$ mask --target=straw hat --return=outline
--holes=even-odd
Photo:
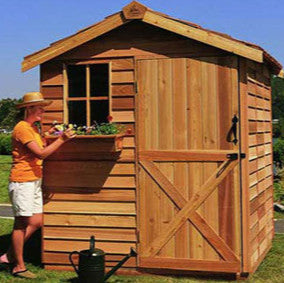
[[[15,107],[20,108],[32,106],[47,106],[51,104],[52,102],[52,101],[44,99],[42,94],[39,92],[27,92],[23,97],[23,102],[20,103]]]

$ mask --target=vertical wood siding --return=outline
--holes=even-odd
[[[232,57],[217,58],[178,59],[142,60],[138,62],[138,72],[137,70],[139,94],[145,97],[139,104],[139,138],[138,143],[139,151],[149,151],[169,150],[173,151],[194,149],[205,150],[222,150],[239,149],[225,140],[231,125],[234,114],[238,114],[238,79],[236,58]],[[202,204],[198,211],[210,226],[226,243],[236,254],[240,255],[239,191],[238,168],[219,185],[217,190]],[[153,240],[165,232],[179,211],[166,195],[140,166],[139,175],[139,188],[140,208],[139,212],[140,234],[140,253],[147,249]],[[222,261],[219,255],[193,225],[187,221],[159,252],[155,258],[159,259],[162,267],[164,258],[172,258],[172,267],[174,268],[175,259],[185,259],[200,260],[200,266],[203,261]],[[155,165],[179,191],[187,201],[220,165],[215,162],[182,162],[156,161]]]

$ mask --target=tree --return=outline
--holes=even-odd
[[[272,93],[272,101],[273,115],[273,119],[277,119],[284,118],[284,79],[276,76],[275,75],[272,79],[271,83]]]
[[[18,121],[18,116],[20,112],[20,110],[15,107],[18,102],[19,104],[19,101],[20,100],[7,98],[5,99],[0,100],[0,128],[8,130],[12,130],[15,125]]]

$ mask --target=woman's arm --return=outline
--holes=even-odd
[[[38,144],[36,141],[32,141],[26,144],[26,145],[38,158],[43,159],[45,158],[54,152],[64,143],[68,140],[73,138],[77,135],[70,129],[69,129],[65,131],[62,136],[61,136],[56,140],[52,143],[46,147],[42,149]]]

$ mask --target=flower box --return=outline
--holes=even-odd
[[[119,156],[122,149],[124,134],[118,134],[116,135],[79,135],[63,144],[58,150],[48,157],[49,160],[87,160],[110,159],[117,159]],[[45,137],[48,145],[58,138],[57,136],[48,136]]]

